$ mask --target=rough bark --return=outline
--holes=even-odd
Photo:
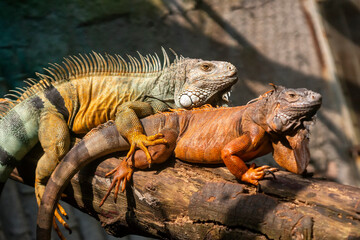
[[[173,159],[151,170],[135,172],[131,185],[127,186],[126,193],[120,193],[116,204],[111,196],[100,209],[98,205],[110,184],[110,179],[103,176],[118,164],[118,160],[113,155],[97,161],[81,170],[71,181],[71,186],[67,188],[64,200],[101,221],[103,227],[111,234],[115,236],[122,236],[131,233],[142,235],[149,235],[161,238],[184,239],[352,239],[360,238],[360,189],[323,180],[308,178],[281,171],[276,173],[276,179],[269,177],[261,182],[261,193],[257,192],[255,187],[239,183],[224,166],[215,166],[191,165]],[[13,173],[13,178],[31,185],[34,180],[30,170],[34,165],[34,160],[29,162]]]

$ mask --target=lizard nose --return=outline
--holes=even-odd
[[[322,100],[322,98],[321,94],[320,94],[316,92],[310,91],[309,96],[311,100],[311,101],[316,102],[321,102]]]
[[[237,70],[235,66],[231,64],[228,64],[228,68],[227,66],[228,70],[228,71],[232,72],[232,75],[235,75],[237,72]]]

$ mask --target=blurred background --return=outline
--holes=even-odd
[[[241,105],[271,89],[268,83],[283,85],[287,87],[305,87],[323,94],[323,105],[317,116],[316,124],[311,128],[311,162],[308,169],[314,176],[336,181],[345,184],[359,186],[360,148],[360,60],[360,0],[154,0],[89,0],[56,0],[52,1],[24,0],[1,0],[0,5],[0,96],[17,87],[24,86],[23,80],[27,78],[35,78],[35,72],[44,73],[43,67],[47,67],[49,63],[61,63],[64,56],[93,52],[136,55],[136,51],[146,54],[156,52],[161,53],[160,47],[171,48],[186,57],[229,61],[237,67],[239,72],[239,81],[234,88],[231,98],[233,105]],[[8,181],[0,199],[0,239],[35,239],[37,205],[32,188],[14,182]],[[71,239],[115,239],[106,234],[96,220],[77,210],[67,207],[73,232]],[[263,161],[272,160],[271,156],[266,156]],[[139,239],[135,236],[128,236],[127,239]]]

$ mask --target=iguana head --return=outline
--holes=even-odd
[[[264,129],[270,134],[273,148],[273,156],[276,162],[282,167],[293,173],[300,174],[304,172],[310,160],[309,145],[309,122],[313,121],[314,116],[321,105],[322,99],[320,94],[304,88],[292,89],[273,85],[275,89],[261,96],[261,100],[255,106],[259,114],[255,115],[262,116],[257,119]]]
[[[269,92],[265,103],[267,112],[266,117],[266,124],[268,128],[268,132],[276,133],[280,134],[294,130],[303,125],[304,121],[312,121],[313,117],[317,111],[321,107],[322,98],[320,94],[304,88],[294,89],[274,85],[275,90]]]
[[[221,106],[225,105],[229,102],[230,90],[231,86],[235,84],[237,80],[237,70],[234,65],[228,62],[218,61],[209,61],[198,59],[191,59],[185,58],[180,60],[183,70],[182,74],[185,81],[182,85],[178,85],[175,89],[175,103],[177,107],[188,109],[201,106],[205,104],[209,104]]]

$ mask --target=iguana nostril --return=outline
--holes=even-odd
[[[314,101],[321,101],[322,99],[322,98],[321,94],[315,92],[311,92],[310,98]]]
[[[235,76],[237,74],[237,70],[235,66],[231,64],[227,66],[227,70],[230,72],[230,76]]]

